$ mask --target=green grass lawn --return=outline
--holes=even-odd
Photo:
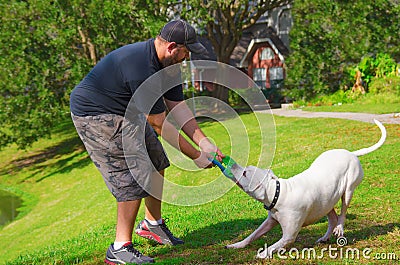
[[[71,123],[67,122],[58,127],[53,138],[39,141],[26,151],[16,150],[13,146],[0,151],[0,188],[10,191],[22,197],[24,203],[18,219],[0,229],[0,264],[102,264],[107,247],[114,239],[116,203],[106,188],[100,175],[89,159]],[[134,236],[134,243],[143,253],[155,257],[158,264],[341,264],[376,264],[378,260],[359,258],[331,259],[327,253],[320,259],[280,259],[276,257],[272,260],[264,261],[255,259],[258,249],[276,242],[281,236],[280,228],[276,227],[265,236],[243,249],[224,249],[225,245],[241,240],[250,234],[268,215],[260,203],[251,198],[237,187],[233,187],[223,196],[211,202],[196,206],[179,206],[163,203],[163,215],[168,221],[168,225],[175,234],[185,240],[186,244],[175,247],[153,245],[144,239]],[[344,234],[349,242],[347,248],[371,249],[370,257],[380,253],[396,253],[400,258],[400,216],[399,212],[400,198],[399,194],[400,186],[400,125],[386,125],[388,137],[384,146],[375,152],[360,158],[365,172],[364,180],[357,189],[349,209]],[[306,119],[275,117],[276,127],[276,151],[272,165],[273,170],[279,177],[286,178],[305,170],[319,154],[328,149],[339,148],[354,150],[369,146],[379,139],[381,133],[375,125],[353,121],[334,119]],[[327,230],[327,222],[325,218],[315,224],[302,229],[293,247],[301,249],[314,247],[318,254],[329,246],[338,247],[333,238],[329,244],[315,245],[314,243]],[[166,171],[166,177],[183,183],[195,185],[201,184],[206,180],[211,181],[221,173],[215,168],[198,172],[183,171],[173,166]],[[260,151],[256,120],[252,114],[245,114],[240,117],[249,126],[250,154],[249,164],[255,164]],[[224,127],[216,123],[202,123],[204,131],[211,135],[224,151],[229,153],[231,149]],[[143,216],[143,207],[138,215]],[[388,260],[381,263],[388,264]]]
[[[315,106],[315,104],[305,103],[303,102],[299,105],[306,105],[301,107],[307,111],[337,112],[351,112],[372,113],[376,114],[395,113],[400,113],[400,99],[399,95],[391,93],[371,94],[369,93],[361,96],[351,103],[342,104],[340,99],[333,99],[331,102],[329,97],[325,100],[328,102],[316,104],[321,106]],[[296,106],[300,104],[295,103]]]

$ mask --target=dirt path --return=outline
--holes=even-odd
[[[390,124],[400,124],[400,113],[382,114],[355,113],[345,112],[312,112],[299,110],[285,109],[272,109],[272,114],[279,116],[291,117],[312,118],[338,118],[345,119],[354,120],[371,123],[374,123],[373,120],[376,119],[383,123]]]

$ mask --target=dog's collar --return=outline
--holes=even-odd
[[[264,203],[264,208],[269,211],[269,210],[273,209],[277,202],[279,197],[280,191],[280,183],[277,179],[276,181],[276,188],[275,195],[270,205],[271,206],[266,206]]]

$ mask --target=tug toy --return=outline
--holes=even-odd
[[[236,163],[231,157],[227,156],[226,155],[223,159],[222,157],[222,162],[219,162],[216,158],[217,154],[216,153],[212,153],[213,155],[213,159],[210,158],[209,160],[220,169],[223,174],[228,178],[234,181],[235,181],[235,179],[231,171],[231,167]]]

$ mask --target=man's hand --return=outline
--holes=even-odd
[[[222,160],[225,156],[217,147],[216,156],[215,158],[220,162],[222,162]]]
[[[216,153],[216,158],[220,163],[222,160],[225,156],[219,149],[219,148],[210,142],[208,138],[204,138],[200,141],[199,146],[201,150],[201,151],[209,154],[214,153]],[[214,157],[213,158],[212,154],[210,158],[213,159]]]
[[[207,153],[202,151],[199,151],[199,156],[193,160],[197,167],[202,168],[211,168],[214,166],[212,162],[210,161],[214,158],[213,157],[211,153]]]
[[[219,162],[222,162],[222,158],[226,157],[225,156],[219,149],[218,147],[211,143],[209,139],[205,137],[200,141],[199,146],[200,147],[199,156],[195,159],[193,160],[196,165],[200,168],[210,168],[214,166],[211,161],[216,158]],[[214,154],[216,154],[215,158]]]

